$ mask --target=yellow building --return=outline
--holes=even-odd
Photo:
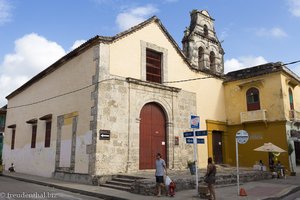
[[[299,121],[300,99],[298,97],[300,93],[300,89],[298,86],[300,83],[300,78],[287,68],[281,63],[268,63],[268,64],[257,66],[228,73],[224,82],[226,108],[227,122],[227,131],[224,135],[224,152],[223,152],[225,163],[232,165],[236,164],[235,136],[238,130],[246,130],[249,135],[248,143],[239,145],[239,155],[240,165],[250,167],[261,159],[268,167],[269,163],[269,153],[254,151],[254,149],[261,146],[265,143],[270,142],[287,151],[289,142],[294,147],[294,140],[299,140],[291,136],[292,132],[299,132]],[[282,153],[276,158],[285,166],[290,167],[289,158],[288,153]],[[294,160],[295,155],[292,155]]]

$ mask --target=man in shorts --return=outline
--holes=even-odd
[[[164,175],[167,175],[167,170],[165,161],[161,158],[161,154],[159,153],[157,153],[156,158],[156,169],[155,173],[156,179],[156,187],[158,192],[157,196],[161,196],[161,191],[164,186]]]

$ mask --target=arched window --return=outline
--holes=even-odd
[[[248,89],[246,93],[247,103],[247,110],[250,111],[256,110],[260,110],[260,105],[259,90],[257,88],[251,87],[253,88]]]
[[[289,100],[290,106],[290,110],[294,110],[294,106],[293,97],[293,93],[290,87],[289,89]]]
[[[215,66],[215,54],[212,50],[210,53],[209,59],[210,61],[210,69],[213,70],[214,70]]]
[[[199,47],[198,52],[198,65],[199,67],[203,67],[204,65],[204,49],[201,47]]]
[[[207,36],[208,36],[208,28],[206,24],[205,24],[203,28],[204,32],[204,35]]]

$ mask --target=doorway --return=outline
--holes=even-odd
[[[213,159],[216,164],[222,164],[223,162],[223,149],[222,136],[223,132],[219,131],[212,131],[212,135],[213,149]]]
[[[300,165],[300,141],[295,141],[294,144],[295,150],[294,148],[296,159],[296,164],[299,165]]]
[[[156,154],[159,153],[161,154],[163,159],[167,162],[166,151],[167,144],[166,143],[166,117],[165,113],[162,108],[158,104],[154,103],[147,103],[142,109],[140,115],[140,141],[139,156],[140,154],[139,163],[139,170],[148,169],[155,169],[155,164]]]

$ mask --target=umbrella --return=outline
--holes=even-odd
[[[264,145],[253,150],[255,151],[270,152],[279,152],[277,153],[287,152],[283,149],[282,149],[279,147],[271,143],[264,143]]]

